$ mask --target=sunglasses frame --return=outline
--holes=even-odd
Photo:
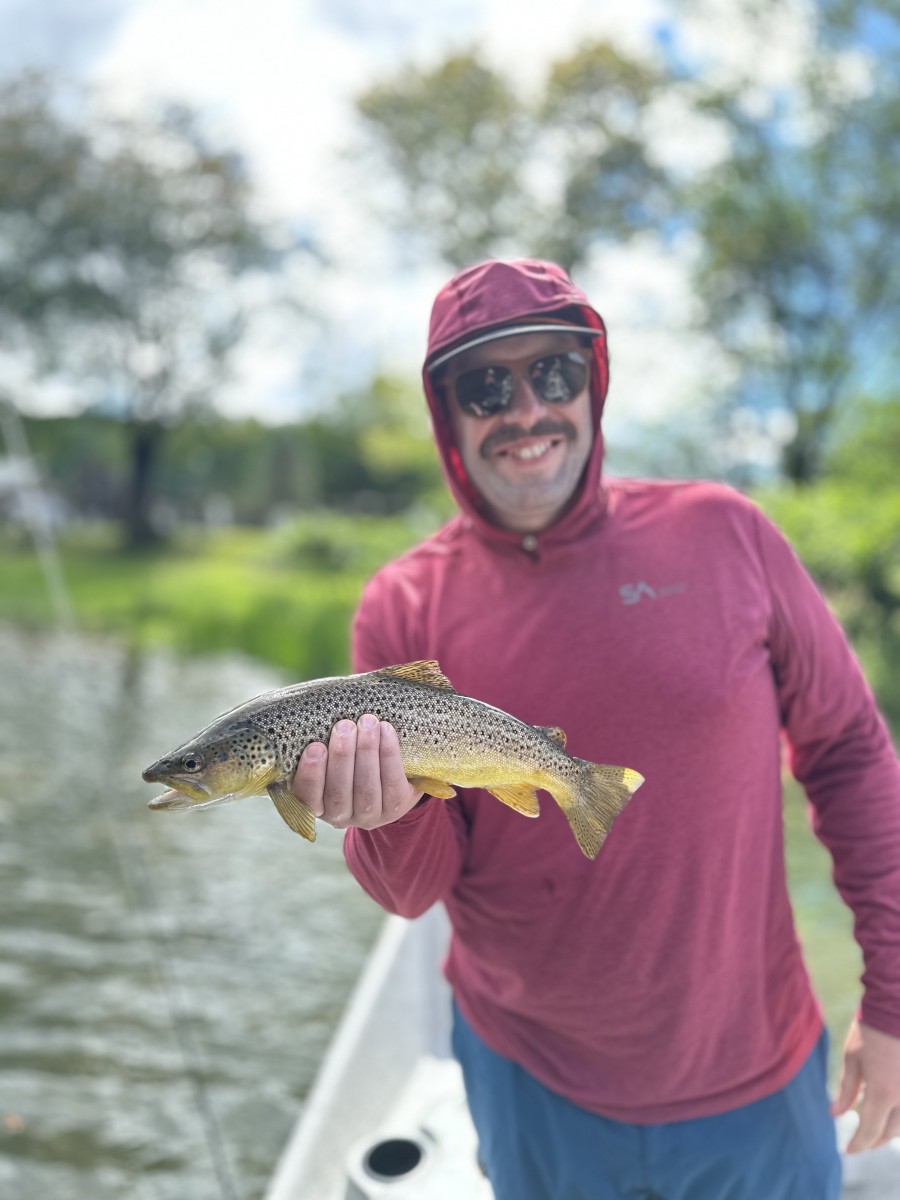
[[[461,372],[452,382],[452,390],[454,401],[461,412],[477,419],[489,419],[508,410],[513,401],[515,389],[514,380],[522,376],[541,403],[553,406],[568,404],[575,400],[589,385],[591,376],[591,355],[580,348],[545,352],[530,358],[522,368],[518,364],[524,360],[512,360],[515,366],[502,362],[490,363]],[[584,378],[580,385],[563,398],[551,398],[544,395],[535,385],[531,369],[545,360],[555,358],[576,365],[584,371]],[[496,386],[504,388],[506,397],[494,396],[494,402],[500,401],[498,407],[485,412],[483,400],[463,398],[460,393],[460,384],[471,377],[485,376],[490,372],[502,372],[501,376],[496,382]],[[511,378],[514,386],[508,388],[505,386]],[[564,379],[568,389],[574,386]]]

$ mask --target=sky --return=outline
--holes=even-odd
[[[538,86],[550,63],[593,38],[608,37],[632,53],[649,53],[673,32],[668,0],[563,0],[529,9],[518,0],[200,0],[0,0],[0,72],[46,64],[101,86],[116,106],[129,110],[151,96],[183,100],[202,111],[213,129],[245,153],[266,208],[312,234],[333,266],[318,279],[313,304],[321,321],[291,345],[273,338],[246,346],[237,382],[221,396],[225,412],[288,420],[380,369],[417,372],[424,350],[428,316],[434,294],[451,272],[438,261],[401,261],[391,238],[380,228],[342,157],[358,133],[353,116],[353,96],[411,60],[423,66],[477,42],[491,63],[509,73],[522,89]],[[607,320],[614,366],[608,425],[657,420],[728,377],[728,367],[702,338],[689,332],[694,309],[687,273],[688,244],[681,259],[663,256],[650,243],[605,252],[576,278]],[[734,20],[734,0],[691,0],[694,21],[678,20],[679,41],[692,55],[715,55],[724,77],[754,50]],[[762,81],[788,79],[804,38],[803,0],[784,0],[780,38],[771,39],[759,68]],[[679,153],[716,154],[699,135],[681,139]]]

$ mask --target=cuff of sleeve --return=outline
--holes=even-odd
[[[900,1038],[900,1014],[893,1010],[889,1011],[867,1002],[864,998],[856,1015],[858,1021],[880,1032],[896,1038]]]

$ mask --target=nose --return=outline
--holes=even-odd
[[[513,415],[519,420],[536,418],[543,413],[544,406],[543,402],[532,386],[527,374],[517,374],[514,378],[514,388],[512,401],[505,413]]]

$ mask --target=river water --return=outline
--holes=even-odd
[[[0,626],[0,1195],[3,1200],[232,1200],[258,1200],[301,1106],[327,1042],[381,922],[381,914],[348,877],[340,851],[340,835],[320,823],[318,843],[310,846],[287,829],[265,797],[185,815],[149,811],[145,802],[160,790],[142,783],[141,769],[227,707],[289,679],[254,661],[235,657],[184,660],[173,652],[131,653],[116,641],[73,635],[27,635]],[[826,858],[807,832],[801,799],[789,792],[786,809],[797,916],[837,1040],[857,1000],[858,960],[848,934],[849,917],[833,897]]]
[[[287,679],[253,661],[236,658],[184,661],[171,652],[137,656],[108,640],[66,636],[32,636],[0,629],[0,1198],[16,1200],[222,1200],[221,1174],[231,1176],[239,1200],[260,1197],[382,917],[345,872],[338,833],[320,824],[317,844],[306,844],[282,823],[269,799],[259,798],[196,813],[151,812],[145,803],[161,789],[142,782],[141,769],[223,710]]]

